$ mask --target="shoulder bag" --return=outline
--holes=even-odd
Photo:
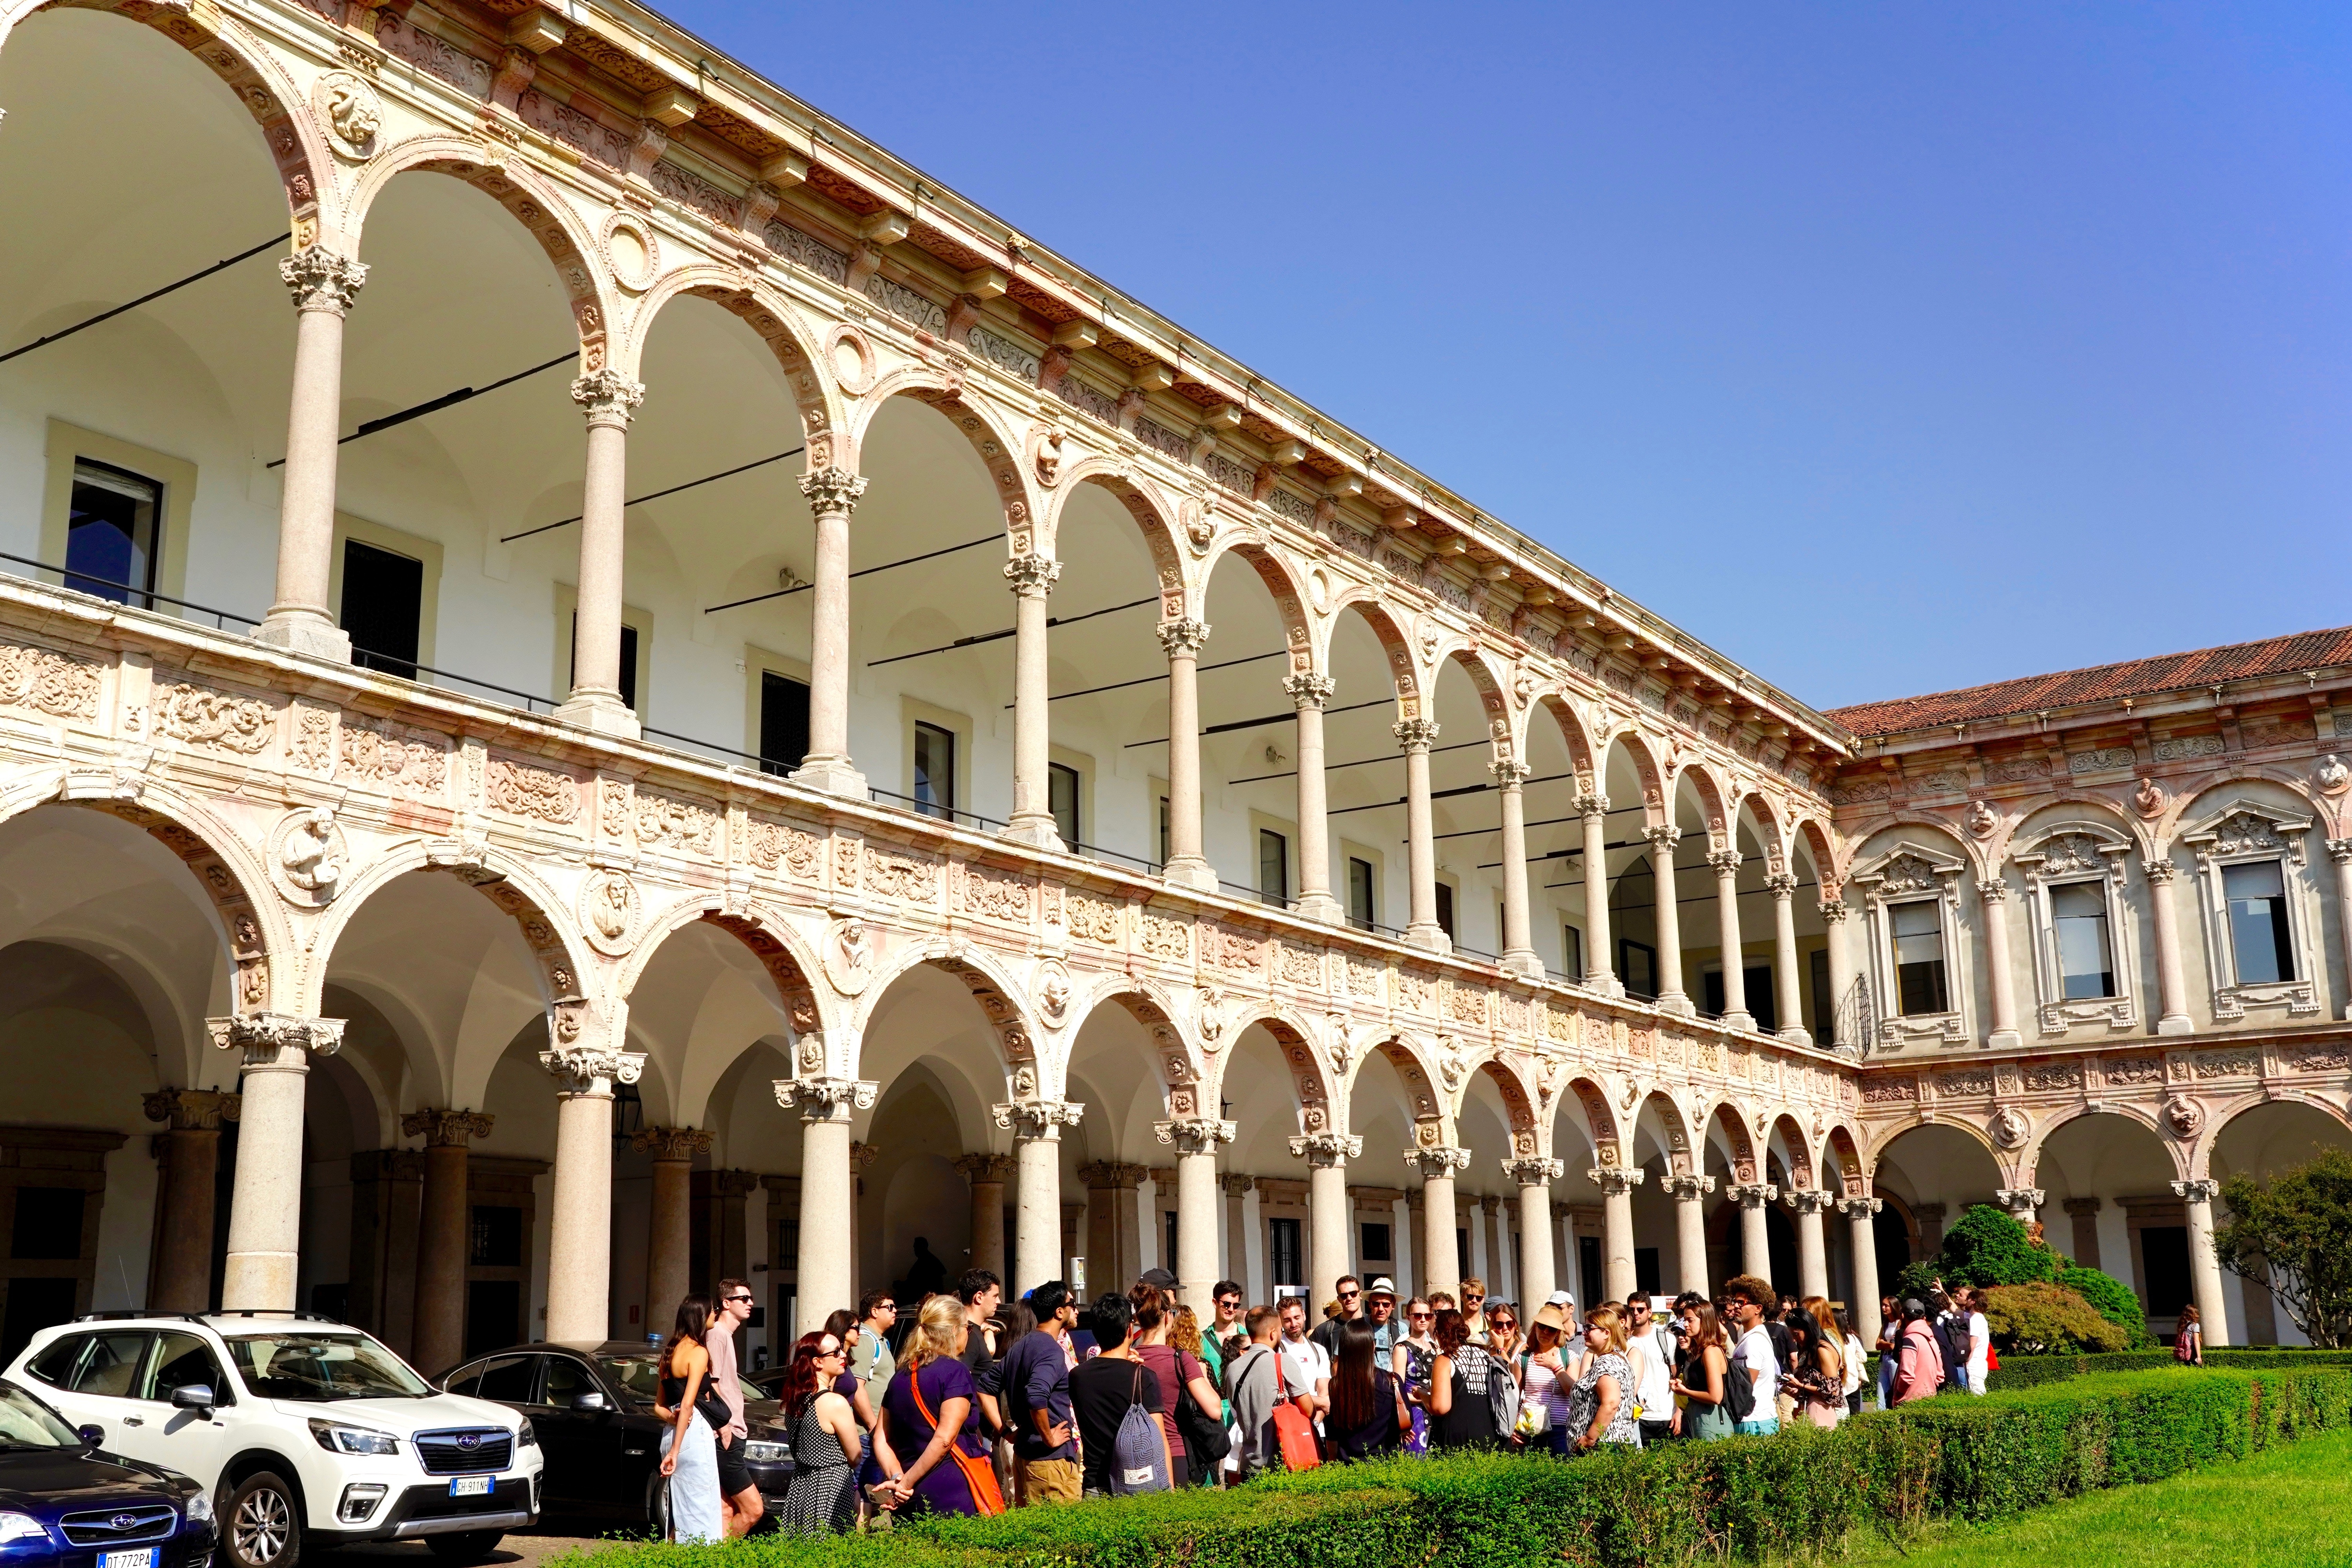
[[[973,1500],[976,1513],[984,1517],[1003,1513],[1006,1508],[991,1460],[965,1454],[960,1447],[961,1433],[948,1434],[944,1458],[961,1472]],[[907,1371],[910,1392],[919,1414],[937,1434],[940,1422],[929,1406],[919,1384],[919,1367]]]

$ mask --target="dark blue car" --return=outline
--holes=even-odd
[[[215,1534],[211,1499],[193,1479],[161,1467],[106,1457],[41,1400],[13,1383],[0,1379],[0,1564],[57,1564],[60,1568],[203,1568],[211,1556]]]

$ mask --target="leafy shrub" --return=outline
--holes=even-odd
[[[2081,1295],[2099,1315],[2126,1331],[2128,1349],[2155,1348],[2147,1328],[2145,1310],[2137,1294],[2127,1285],[2099,1269],[2070,1265],[2059,1268],[2055,1282]]]
[[[1991,1287],[2049,1281],[2055,1278],[2058,1257],[2047,1247],[2034,1245],[2022,1225],[2002,1210],[1987,1205],[1974,1205],[1945,1235],[1940,1260],[1943,1278],[1948,1285]]]
[[[2116,1352],[2129,1348],[2129,1336],[2125,1329],[2098,1313],[2080,1293],[2056,1283],[2040,1282],[1990,1287],[1987,1291],[1986,1317],[1997,1348],[2029,1354]]]

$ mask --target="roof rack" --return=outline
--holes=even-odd
[[[88,1312],[77,1315],[69,1321],[75,1323],[96,1322],[147,1319],[200,1321],[204,1314],[173,1311],[120,1309]]]
[[[350,1326],[342,1321],[328,1316],[289,1310],[263,1309],[224,1309],[207,1315],[215,1317],[283,1319],[301,1322],[321,1323],[340,1327]]]

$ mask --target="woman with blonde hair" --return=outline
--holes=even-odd
[[[1004,1510],[987,1447],[979,1431],[977,1385],[962,1357],[970,1331],[964,1307],[954,1295],[936,1295],[924,1301],[916,1328],[898,1354],[898,1366],[877,1413],[873,1450],[888,1480],[877,1490],[885,1506],[896,1509],[913,1502],[916,1510],[950,1514],[994,1514]]]
[[[1601,1442],[1640,1447],[1641,1436],[1633,1397],[1635,1383],[1628,1358],[1623,1318],[1614,1305],[1597,1307],[1585,1319],[1584,1341],[1589,1352],[1570,1398],[1568,1430],[1570,1453],[1592,1452]]]
[[[1814,1378],[1810,1385],[1819,1389],[1803,1401],[1807,1416],[1814,1426],[1826,1429],[1837,1426],[1847,1415],[1844,1393],[1846,1351],[1832,1307],[1824,1297],[1804,1297],[1800,1309],[1810,1321]]]

